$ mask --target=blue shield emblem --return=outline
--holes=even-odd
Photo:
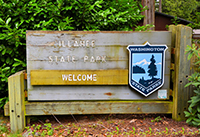
[[[129,50],[129,84],[131,87],[145,96],[149,95],[161,87],[164,83],[164,78],[165,58],[165,52],[168,47],[165,45],[151,45],[147,42],[143,45],[130,45],[126,48]]]

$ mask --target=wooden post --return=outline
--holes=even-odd
[[[24,71],[21,71],[13,75],[8,78],[9,98],[9,107],[10,115],[11,131],[14,132],[20,132],[24,129],[25,125],[25,106],[24,89]]]
[[[148,8],[149,9],[145,10],[143,14],[145,15],[143,22],[143,24],[144,26],[148,24],[156,25],[155,24],[155,1],[153,0],[142,0],[142,4],[145,8],[146,5]],[[151,30],[155,30],[155,27],[151,28],[149,29]]]
[[[172,43],[173,41],[175,42],[171,44],[175,46],[175,63],[174,61],[175,67],[175,72],[174,77],[175,77],[173,85],[173,105],[172,118],[176,120],[176,121],[180,121],[185,119],[184,111],[187,110],[188,106],[188,101],[190,98],[191,93],[189,92],[192,92],[189,87],[185,88],[184,86],[188,83],[188,80],[187,79],[190,74],[190,61],[188,61],[187,56],[185,53],[185,48],[186,50],[187,45],[191,45],[192,39],[192,28],[183,25],[179,25],[177,26],[171,25],[169,28],[170,31],[172,31]]]

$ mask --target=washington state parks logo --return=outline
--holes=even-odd
[[[168,47],[165,45],[151,45],[147,42],[143,45],[130,45],[126,48],[129,50],[129,85],[136,90],[145,96],[149,95],[161,87],[164,83],[164,78],[165,58],[165,52]]]

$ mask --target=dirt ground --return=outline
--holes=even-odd
[[[112,114],[108,115],[77,115],[53,116],[55,115],[47,116],[38,116],[30,117],[30,122],[27,126],[23,133],[17,134],[10,134],[10,128],[9,117],[5,117],[0,119],[1,125],[5,125],[9,129],[5,133],[1,132],[0,136],[9,136],[7,135],[16,136],[30,137],[35,136],[42,136],[49,137],[47,136],[58,137],[78,136],[83,137],[125,137],[158,137],[156,136],[165,137],[198,137],[200,136],[198,128],[190,126],[184,122],[177,122],[171,119],[171,115],[145,114]]]
[[[115,114],[111,114],[109,115],[78,115],[56,116],[52,115],[52,116],[35,117],[31,117],[31,122],[23,133],[23,136],[54,136],[64,137],[73,136],[78,136],[101,137],[108,136],[113,137],[118,136],[141,137],[139,136],[150,137],[158,136],[167,137],[175,136],[180,137],[196,137],[200,136],[199,133],[198,128],[192,127],[184,122],[177,122],[171,119],[171,115],[167,115],[145,114],[119,114],[121,115]],[[46,124],[50,122],[52,124]]]

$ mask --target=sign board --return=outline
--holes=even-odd
[[[167,45],[168,49],[166,52],[165,61],[165,73],[163,73],[165,82],[160,89],[167,92],[167,97],[161,99],[167,99],[169,94],[169,86],[171,50],[171,32],[141,32],[101,31],[96,32],[74,31],[27,31],[27,77],[28,99],[29,101],[36,100],[110,100],[124,100],[147,99],[159,99],[157,90],[147,97],[139,93],[134,89],[130,87],[128,83],[129,75],[129,53],[127,49],[128,45],[142,45],[147,41],[153,45]]]

